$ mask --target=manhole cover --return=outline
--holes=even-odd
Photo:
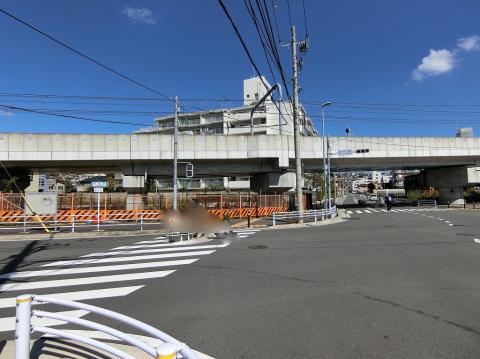
[[[269,248],[265,245],[252,245],[247,247],[250,249],[265,249]]]

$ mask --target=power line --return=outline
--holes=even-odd
[[[280,21],[277,17],[276,9],[275,0],[272,0],[272,5],[274,17],[275,26],[277,35],[278,43],[281,43],[281,39],[279,29],[279,25]],[[281,23],[280,26],[281,28]]]
[[[57,113],[26,108],[0,104],[0,108],[4,108],[10,110],[23,111],[23,112],[39,114],[59,117],[79,120],[86,121],[103,123],[118,124],[124,125],[145,126],[149,126],[152,124],[138,123],[122,121],[108,120],[95,119],[77,116]]]
[[[166,99],[173,100],[168,96],[161,92],[154,89],[137,81],[130,77],[123,74],[118,71],[83,53],[69,45],[61,41],[50,35],[30,24],[10,13],[0,8],[0,12],[9,17],[13,19],[34,31],[44,36],[58,44],[82,57],[95,64],[124,79],[145,89],[151,92],[161,96]]]
[[[290,0],[286,0],[288,12],[289,17],[290,29],[292,26],[292,20],[291,13],[290,4]]]
[[[308,31],[307,19],[306,12],[305,0],[302,0],[303,10],[304,21],[305,29],[305,37],[307,40],[309,36]]]

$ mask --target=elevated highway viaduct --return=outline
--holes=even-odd
[[[112,171],[121,171],[125,176],[125,188],[143,187],[147,176],[172,177],[173,136],[153,134],[52,134],[0,133],[0,159],[7,168],[25,169],[33,173],[78,172],[86,173]],[[425,170],[425,177],[429,185],[439,189],[443,200],[451,202],[463,197],[463,187],[480,183],[480,138],[428,137],[330,137],[331,167],[337,171],[349,170],[398,169],[416,168]],[[294,145],[292,136],[270,135],[240,136],[214,135],[180,135],[179,140],[179,161],[194,163],[195,175],[202,177],[251,175],[253,189],[268,191],[286,190],[294,186]],[[301,154],[305,171],[322,169],[322,137],[302,137]],[[356,150],[369,150],[360,153]]]

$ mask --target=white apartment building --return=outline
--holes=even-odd
[[[252,132],[251,119],[253,119],[253,134],[276,134],[293,135],[293,106],[289,101],[275,100],[270,96],[255,109],[252,118],[251,112],[257,102],[266,95],[271,86],[264,77],[254,77],[243,81],[243,105],[235,108],[223,108],[179,114],[179,132],[186,134],[196,134],[248,135]],[[170,115],[155,118],[155,125],[147,128],[139,129],[134,133],[156,133],[163,134],[174,133],[174,114]],[[302,105],[298,109],[301,126],[301,133],[306,136],[316,136],[317,132],[314,128]]]
[[[250,135],[253,130],[253,135],[275,135],[279,134],[288,135],[293,135],[293,106],[289,101],[275,100],[270,96],[255,109],[252,118],[251,113],[256,104],[266,95],[271,86],[264,77],[255,77],[243,80],[243,105],[239,107],[212,109],[203,111],[180,113],[178,119],[178,126],[180,134],[199,135],[213,134],[230,135]],[[231,190],[250,190],[250,180],[247,176],[232,178],[211,178],[180,180],[178,184],[180,188],[185,189],[197,190],[211,188],[227,188]],[[174,132],[174,114],[153,119],[156,125],[147,128],[139,129],[134,133],[147,133],[170,134]],[[298,111],[301,126],[300,131],[303,136],[317,136],[318,134],[314,127],[303,106],[299,105]],[[153,180],[152,184],[159,190],[170,190],[173,186],[172,180]]]

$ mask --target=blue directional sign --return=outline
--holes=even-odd
[[[351,155],[353,154],[353,149],[340,149],[338,152],[338,153],[340,156]]]

